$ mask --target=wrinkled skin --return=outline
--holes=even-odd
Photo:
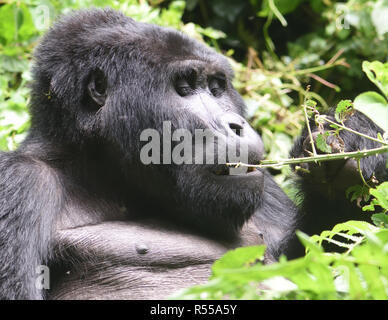
[[[212,147],[224,141],[228,150],[234,144],[247,149],[247,162],[254,164],[263,158],[263,146],[260,138],[244,119],[245,104],[232,85],[233,73],[226,59],[206,46],[173,30],[137,22],[113,10],[90,10],[74,13],[61,19],[45,36],[36,50],[31,99],[31,130],[17,151],[0,154],[0,299],[84,298],[162,298],[181,288],[205,281],[209,273],[209,265],[228,249],[240,246],[266,243],[266,262],[275,261],[282,252],[292,256],[299,255],[297,245],[293,241],[298,218],[316,216],[322,221],[326,211],[318,212],[310,200],[324,199],[337,210],[333,215],[337,220],[343,218],[340,206],[327,190],[330,182],[314,178],[323,174],[318,170],[312,170],[312,176],[302,177],[302,188],[305,193],[304,214],[298,215],[297,209],[266,171],[258,170],[230,176],[223,162],[212,164],[144,164],[139,157],[146,141],[140,141],[141,133],[151,128],[163,133],[163,122],[170,121],[172,131],[183,128],[194,134],[196,129],[205,129],[218,138]],[[40,290],[35,285],[36,265],[48,264],[51,268],[51,290]],[[366,175],[376,172],[385,180],[384,156],[362,161],[362,168]],[[362,115],[355,115],[353,125],[375,135],[379,129]],[[357,150],[364,142],[346,133],[342,138],[350,150]],[[307,138],[304,133],[293,149],[294,157],[304,154],[303,143]],[[300,224],[320,228],[313,218]],[[195,149],[193,158],[201,156]]]

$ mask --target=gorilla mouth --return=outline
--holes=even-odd
[[[220,166],[218,166],[215,170],[211,171],[214,172],[212,173],[218,176],[227,176],[231,175],[230,172],[231,167],[224,165]],[[252,174],[258,171],[255,167],[247,167],[247,171],[244,173],[241,174]]]

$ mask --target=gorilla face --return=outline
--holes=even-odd
[[[232,149],[241,161],[255,164],[261,159],[263,151],[261,139],[243,118],[245,107],[242,99],[232,86],[233,73],[227,60],[206,46],[173,30],[136,22],[120,13],[110,10],[95,10],[79,13],[63,19],[47,35],[36,54],[37,59],[35,92],[50,92],[50,101],[40,95],[40,103],[34,103],[35,108],[46,108],[47,119],[42,119],[42,111],[35,110],[39,117],[35,117],[32,109],[33,127],[43,127],[37,122],[46,120],[45,135],[78,145],[86,145],[92,141],[109,154],[114,147],[121,157],[117,170],[122,174],[123,184],[120,188],[128,188],[128,197],[146,199],[157,204],[161,211],[214,233],[234,234],[260,205],[264,181],[263,171],[249,170],[237,175],[231,173],[226,162],[237,162],[231,157]],[[160,161],[145,164],[141,157],[142,150],[150,141],[141,139],[142,133],[150,129],[159,134],[155,146],[160,148]],[[185,146],[191,145],[191,153],[183,155],[185,162],[177,164],[174,160],[173,151],[184,138]],[[208,139],[196,140],[199,132],[205,133]],[[206,161],[209,154],[213,155],[213,161]],[[58,39],[64,39],[65,47]]]

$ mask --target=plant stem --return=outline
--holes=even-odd
[[[281,23],[283,27],[285,27],[287,26],[287,22],[274,3],[274,0],[269,0],[268,3],[271,10],[279,20]]]
[[[316,150],[315,147],[315,143],[312,134],[311,129],[309,123],[308,115],[307,113],[306,106],[307,105],[303,104],[303,108],[306,124],[308,132],[310,139],[310,141],[312,148],[313,155],[314,157],[317,156]]]
[[[357,159],[388,152],[388,146],[384,146],[382,147],[360,151],[348,152],[329,154],[315,155],[317,156],[277,160],[264,160],[259,163],[261,164],[255,165],[247,164],[239,162],[237,163],[228,163],[225,165],[232,166],[240,166],[260,168],[273,167],[277,167],[287,165],[303,163],[330,161],[343,159],[346,160],[350,158]]]
[[[268,32],[269,27],[271,24],[273,15],[273,11],[270,11],[268,15],[267,19],[263,27],[263,34],[265,41],[266,46],[272,57],[276,62],[278,59],[274,51],[275,47],[275,46],[269,35],[269,30]]]
[[[332,68],[332,67],[336,66],[336,63],[332,63],[334,64],[323,64],[325,65],[310,68],[299,70],[294,71],[289,74],[296,76],[294,75],[301,75],[310,73],[314,73],[320,71]]]
[[[381,143],[382,144],[388,146],[388,142],[382,141],[378,139],[372,137],[361,133],[345,126],[339,124],[331,120],[326,117],[324,117],[324,120],[339,127],[340,128],[348,131],[363,137],[370,140]]]
[[[366,181],[363,175],[361,168],[360,162],[360,158],[357,158],[357,165],[358,171],[360,175],[362,181],[364,185],[368,187],[370,189],[371,187]]]

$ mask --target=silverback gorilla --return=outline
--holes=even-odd
[[[304,200],[300,213],[265,170],[250,170],[244,174],[230,175],[224,163],[145,165],[139,157],[145,142],[140,139],[141,132],[150,128],[163,132],[163,122],[169,121],[172,131],[183,128],[193,133],[198,129],[207,129],[221,137],[231,135],[238,146],[248,147],[248,163],[256,164],[262,157],[263,150],[260,138],[244,119],[244,102],[231,84],[233,73],[227,59],[206,46],[174,30],[137,22],[114,10],[91,9],[74,13],[61,19],[47,34],[36,49],[30,108],[31,126],[28,136],[15,152],[0,153],[0,299],[32,299],[74,297],[70,294],[81,286],[82,279],[93,274],[93,278],[76,297],[137,297],[133,295],[114,295],[124,287],[133,287],[138,298],[143,296],[135,289],[149,280],[141,267],[156,267],[162,270],[154,281],[165,287],[168,281],[188,285],[181,279],[193,276],[201,261],[212,262],[223,249],[222,244],[228,243],[243,244],[248,232],[265,242],[269,259],[276,259],[282,253],[296,255],[293,243],[295,228],[300,228],[309,233],[347,218],[357,218],[358,210],[347,203],[342,191],[359,177],[351,161],[311,167],[312,174],[300,179]],[[375,174],[378,179],[386,180],[385,157],[363,158],[362,167],[365,177]],[[57,288],[53,296],[36,286],[36,268],[41,265],[50,265],[51,286]],[[374,135],[382,131],[361,114],[356,114],[346,123],[359,131]],[[376,146],[373,142],[342,132],[347,151]],[[299,158],[305,151],[306,132],[295,143],[292,155]],[[164,282],[169,270],[185,266],[183,274]],[[164,249],[151,255],[152,246],[163,242]],[[194,230],[194,243],[182,230]],[[92,283],[99,283],[102,289],[92,292]],[[131,262],[133,267],[129,273],[125,268]],[[84,272],[74,276],[77,268]],[[135,244],[134,253],[129,249]],[[111,289],[113,296],[106,294]]]

